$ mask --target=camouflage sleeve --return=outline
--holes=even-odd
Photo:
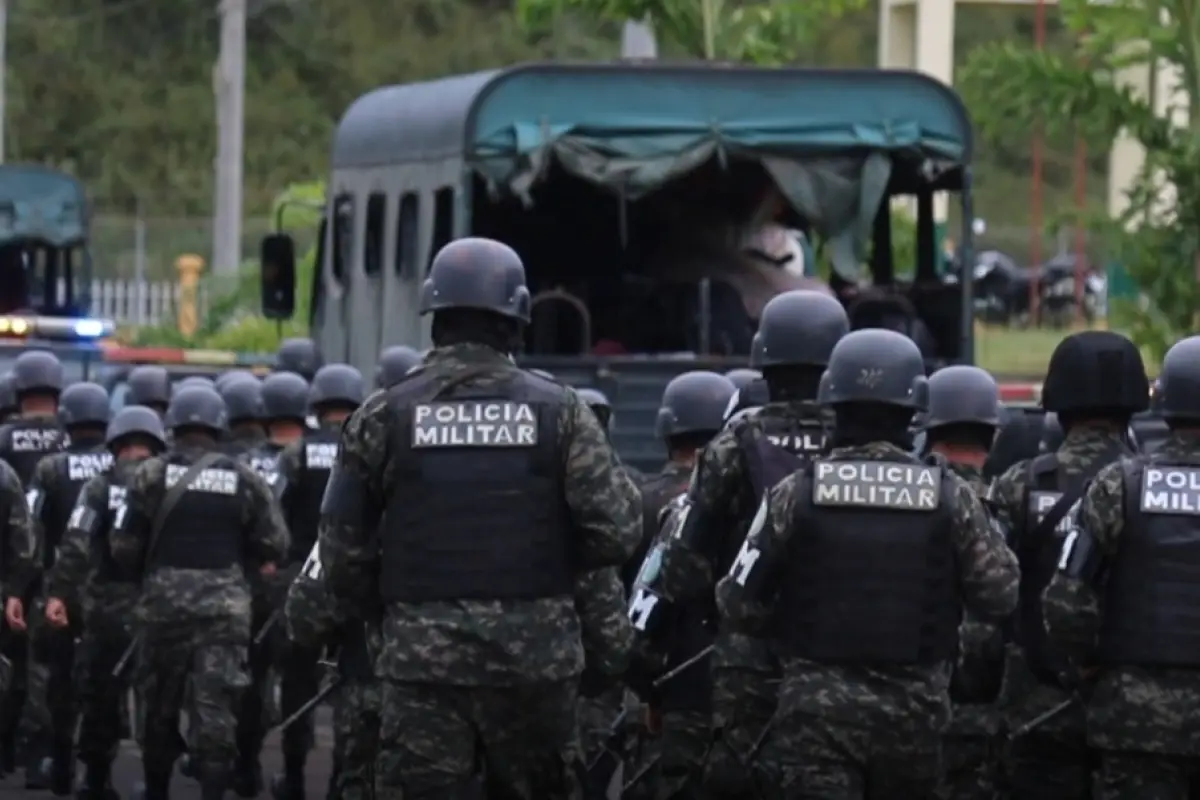
[[[568,392],[559,420],[561,440],[564,444],[564,495],[578,533],[578,549],[581,570],[623,565],[636,550],[641,538],[641,496],[636,486],[620,466],[610,442],[593,413],[582,403],[574,392]]]
[[[281,564],[287,553],[289,534],[283,521],[281,509],[265,479],[250,467],[238,463],[237,467],[240,477],[240,489],[243,493],[243,529],[246,533],[247,557],[249,562],[259,566],[270,563]]]
[[[778,587],[780,571],[785,566],[789,541],[795,533],[793,524],[796,514],[797,478],[793,475],[785,478],[768,493],[758,508],[741,548],[727,575],[718,582],[716,589],[716,601],[722,629],[731,633],[757,637],[765,635],[772,615],[771,610]]]
[[[289,586],[284,607],[284,619],[289,639],[303,647],[316,648],[328,643],[338,621],[333,611],[335,605],[319,575],[315,578],[300,574]]]
[[[337,457],[323,503],[318,530],[319,560],[328,591],[336,601],[365,614],[369,613],[377,591],[378,546],[375,533],[384,504],[384,478],[390,429],[390,414],[385,393],[375,393],[347,420],[342,431]],[[334,496],[339,492],[355,496]]]
[[[277,460],[278,480],[282,487],[279,493],[278,500],[281,511],[281,517],[286,527],[294,518],[293,510],[299,500],[301,464],[301,455],[304,444],[301,439],[288,445],[280,452]]]
[[[575,605],[581,624],[581,632],[587,667],[605,676],[615,677],[625,673],[632,650],[634,631],[627,615],[625,591],[618,570],[611,567],[584,573],[576,578]]]
[[[0,484],[7,506],[7,522],[4,534],[4,573],[2,577],[4,590],[9,593],[21,593],[36,576],[39,564],[38,557],[39,550],[34,526],[22,485],[17,474],[7,462],[0,461]]]
[[[149,458],[139,466],[130,478],[123,503],[115,509],[110,537],[110,549],[114,560],[121,569],[130,575],[143,576],[154,519],[163,498],[163,487],[165,483],[166,462],[161,458]]]
[[[687,507],[680,512],[672,534],[664,542],[661,568],[653,588],[659,594],[676,602],[685,602],[702,596],[710,591],[716,578],[718,552],[716,543],[724,540],[734,522],[729,512],[733,499],[727,496],[726,479],[735,469],[741,455],[732,432],[728,428],[716,436],[698,457],[687,495]]]
[[[965,606],[979,621],[998,623],[1007,618],[1017,607],[1020,573],[1017,558],[1008,546],[1003,533],[984,508],[980,500],[967,482],[952,473],[947,473],[947,478],[952,488],[955,520],[953,545],[956,552],[961,590]]]
[[[68,526],[62,537],[58,556],[46,577],[46,595],[70,601],[76,601],[80,590],[85,584],[92,565],[91,547],[95,530],[81,527],[77,518],[89,513],[96,526],[104,525],[108,515],[108,478],[104,475],[98,475],[87,482],[80,492]]]
[[[1022,461],[1013,465],[1001,475],[995,478],[988,489],[987,498],[995,519],[1011,542],[1012,534],[1022,517],[1028,461]]]
[[[1088,536],[1097,549],[1096,559],[1103,560],[1113,557],[1122,530],[1124,519],[1124,473],[1121,463],[1117,462],[1102,469],[1091,483],[1081,501],[1076,519],[1076,530],[1068,534],[1057,571],[1043,592],[1043,618],[1049,637],[1074,663],[1083,664],[1088,662],[1098,639],[1101,620],[1099,596],[1095,586],[1084,578],[1071,576],[1062,571],[1080,536]]]

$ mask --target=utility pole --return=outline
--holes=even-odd
[[[218,133],[218,149],[215,170],[215,207],[213,231],[213,270],[215,274],[235,275],[241,263],[241,246],[243,186],[244,101],[246,62],[246,0],[219,0],[221,16],[221,32],[220,51],[214,75],[214,86]]]
[[[0,164],[5,162],[5,149],[6,141],[5,136],[7,120],[7,98],[6,94],[7,50],[8,0],[0,0]]]

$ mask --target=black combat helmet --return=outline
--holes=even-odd
[[[611,403],[605,394],[599,390],[584,387],[576,390],[580,400],[592,410],[604,428],[608,429],[610,425],[612,416],[612,407]]]
[[[842,305],[835,299],[825,294],[807,290],[793,290],[775,296],[763,307],[757,332],[753,337],[751,349],[751,366],[758,369],[774,366],[824,366],[828,364],[834,347],[850,329],[849,319]]]
[[[1160,414],[1164,420],[1185,420],[1193,422],[1200,421],[1200,336],[1193,336],[1178,341],[1166,352],[1157,382],[1156,403]]]
[[[906,408],[918,413],[927,407],[928,388],[922,352],[911,339],[901,334],[886,329],[862,329],[848,334],[835,345],[830,356],[828,367],[821,379],[818,400],[821,404],[834,406],[847,403],[872,403]]]
[[[21,353],[15,361],[12,372],[14,390],[18,398],[25,394],[36,393],[58,395],[63,389],[65,380],[63,367],[57,356],[47,351],[35,350]]]
[[[218,379],[217,389],[226,406],[229,425],[260,420],[264,415],[262,389],[260,380],[251,373],[245,373],[240,377],[225,381],[223,386]]]
[[[164,427],[159,414],[149,407],[137,405],[128,405],[114,415],[108,425],[106,433],[106,444],[110,451],[114,452],[120,449],[125,439],[136,436],[143,436],[152,441],[158,451],[166,448],[166,436]]]
[[[187,388],[208,388],[216,391],[214,381],[206,377],[200,376],[190,376],[181,380],[173,386],[172,394],[173,398],[180,391]]]
[[[218,436],[226,431],[228,422],[226,406],[220,395],[214,388],[207,386],[185,386],[178,390],[170,403],[166,416],[166,425],[174,431],[190,428],[204,429]]]
[[[928,406],[922,420],[922,426],[928,430],[950,425],[981,425],[995,428],[1001,424],[1001,405],[998,384],[986,370],[973,366],[957,365],[938,369],[928,380]]]
[[[214,381],[214,386],[219,392],[223,392],[225,387],[235,381],[242,380],[248,378],[253,380],[257,380],[257,376],[251,371],[242,369],[233,369],[221,373]]]
[[[420,309],[422,315],[448,309],[474,309],[490,312],[526,323],[530,322],[531,298],[527,287],[524,265],[516,252],[506,244],[486,238],[468,237],[449,242],[435,255],[423,286]]]
[[[311,382],[317,370],[325,363],[315,342],[307,338],[287,338],[281,344],[276,355],[275,370],[293,372]]]
[[[261,385],[261,391],[265,420],[292,420],[303,422],[307,416],[309,385],[300,375],[289,372],[276,372],[264,378]]]
[[[1149,401],[1149,383],[1140,351],[1132,341],[1123,335],[1109,331],[1084,331],[1069,335],[1061,341],[1052,354],[1042,392],[1042,405],[1045,410],[1059,413],[1096,411],[1117,414],[1131,414],[1147,409]]]
[[[762,378],[761,372],[755,369],[747,368],[738,368],[727,371],[724,376],[733,383],[736,389],[740,390],[754,382]]]
[[[410,346],[396,345],[385,348],[380,354],[377,365],[375,379],[377,388],[385,389],[390,388],[398,383],[414,368],[422,362],[422,355]]]
[[[125,397],[126,404],[147,406],[160,405],[165,408],[169,403],[172,391],[170,375],[166,368],[155,365],[141,365],[132,369],[126,379],[128,391]]]
[[[363,377],[360,371],[348,364],[329,364],[320,368],[315,375],[309,390],[308,402],[311,408],[316,409],[324,407],[337,406],[357,408],[365,398],[365,389]]]
[[[107,426],[112,416],[110,400],[108,394],[102,386],[91,382],[80,382],[68,386],[61,394],[59,400],[58,415],[63,426],[68,429],[82,425]]]
[[[655,431],[658,438],[668,440],[675,437],[692,434],[713,435],[723,427],[727,409],[737,389],[731,380],[725,376],[709,371],[689,371],[672,379],[664,390],[660,407],[657,413]]]
[[[0,376],[0,414],[9,413],[17,410],[18,406],[14,383],[14,377],[11,372],[7,372],[2,376]]]
[[[1041,433],[1038,446],[1039,452],[1050,453],[1056,452],[1065,439],[1065,434],[1057,414],[1053,412],[1048,412],[1043,416]]]

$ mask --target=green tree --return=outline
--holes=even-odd
[[[1099,218],[1093,221],[1113,257],[1126,268],[1148,302],[1130,318],[1134,339],[1157,361],[1173,342],[1194,329],[1200,298],[1196,277],[1200,253],[1200,0],[1113,0],[1102,5],[1084,0],[1063,0],[1062,14],[1077,43],[1071,53],[1040,51],[997,42],[974,50],[962,71],[960,85],[977,122],[991,137],[1028,136],[1028,131],[1040,125],[1048,135],[1080,134],[1098,150],[1106,151],[1121,130],[1136,138],[1147,150],[1145,166],[1129,193],[1129,209],[1118,219]],[[1163,67],[1177,70],[1181,81],[1167,104],[1182,111],[1182,125],[1156,115],[1155,94],[1142,95],[1125,79],[1131,69],[1152,72]]]
[[[703,59],[778,65],[795,62],[802,50],[828,22],[865,5],[865,0],[700,0],[516,0],[517,14],[524,24],[535,30],[557,22],[565,12],[610,22],[628,19],[644,19],[650,21],[658,35],[689,56]]]

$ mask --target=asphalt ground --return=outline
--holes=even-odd
[[[316,746],[309,756],[307,768],[307,797],[313,799],[325,797],[332,764],[331,756],[332,742],[331,714],[328,707],[321,707],[317,713]],[[138,746],[131,741],[125,741],[114,769],[114,784],[121,797],[127,800],[132,796],[134,785],[142,780],[141,765]],[[261,758],[266,786],[260,797],[270,797],[269,780],[272,774],[282,769],[282,762],[278,733],[272,733],[266,741]],[[0,800],[10,800],[54,797],[48,792],[33,792],[24,789],[23,772],[19,772],[0,781]],[[178,767],[171,787],[171,800],[199,800],[200,794],[198,782],[179,775]],[[232,800],[237,797],[230,792],[226,796]],[[82,765],[77,776],[82,777]]]

